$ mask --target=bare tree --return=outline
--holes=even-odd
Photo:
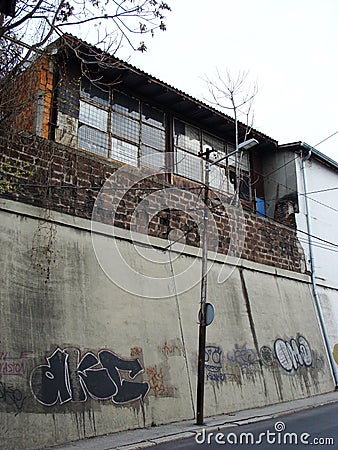
[[[34,86],[26,86],[25,91],[14,96],[9,87],[14,78],[33,67],[31,61],[40,56],[49,57],[52,50],[49,44],[59,38],[77,55],[83,68],[83,75],[88,76],[88,63],[93,66],[93,58],[101,69],[106,64],[113,64],[110,55],[114,54],[122,45],[126,45],[133,50],[146,51],[145,41],[138,41],[146,34],[153,36],[157,30],[166,30],[165,13],[171,10],[170,6],[165,1],[151,0],[17,0],[12,0],[12,4],[16,3],[15,8],[9,11],[8,5],[1,3],[0,8],[7,7],[6,14],[0,12],[0,124],[7,120],[12,115],[16,116],[31,100],[27,93],[34,90]],[[79,52],[79,39],[72,39],[73,35],[90,42],[92,46],[99,47],[98,51],[93,50],[88,54]],[[26,76],[25,83],[31,83],[32,77]]]
[[[66,33],[71,33],[81,38],[88,39],[92,45],[99,45],[104,52],[114,53],[125,42],[134,50],[146,51],[145,41],[137,42],[137,36],[148,34],[153,36],[156,30],[166,30],[165,13],[171,10],[170,6],[163,1],[151,0],[40,0],[16,0],[15,13],[13,17],[0,13],[0,76],[2,77],[29,59],[33,55],[44,50],[47,44]]]
[[[250,83],[248,79],[248,72],[241,71],[234,77],[228,69],[222,75],[217,68],[214,79],[207,77],[206,80],[210,96],[206,100],[213,105],[233,115],[235,124],[234,136],[235,142],[235,149],[238,150],[239,140],[239,124],[238,126],[239,117],[244,116],[244,132],[241,138],[242,142],[246,140],[252,128],[254,119],[253,103],[258,91],[257,83]],[[236,175],[237,185],[235,191],[237,198],[241,178],[240,163],[243,156],[241,151],[241,155],[236,155]]]
[[[157,30],[166,30],[165,14],[171,10],[169,4],[161,0],[13,0],[6,2],[0,2],[0,128],[9,143],[12,138],[21,138],[17,130],[32,132],[34,128],[33,112],[36,104],[41,101],[52,101],[52,89],[59,89],[63,80],[64,71],[61,55],[75,54],[81,68],[74,81],[76,89],[80,89],[80,79],[87,78],[94,82],[100,83],[104,69],[118,63],[112,56],[121,46],[125,45],[132,50],[146,51],[146,46],[143,40],[145,35],[153,36]],[[10,185],[28,177],[34,178],[31,168],[12,161],[3,165],[0,160],[0,193],[10,192]],[[41,77],[52,77],[51,71],[46,69],[45,61],[54,63],[56,57],[59,64],[59,77],[52,80],[50,84],[45,83],[41,89]],[[51,155],[49,163],[53,160]]]
[[[252,128],[254,119],[253,103],[258,90],[257,83],[250,83],[248,80],[248,72],[244,72],[240,71],[236,76],[233,76],[228,69],[223,76],[217,68],[215,79],[206,78],[206,80],[210,96],[207,100],[214,105],[229,112],[234,116],[235,122],[235,143],[237,149],[239,141],[238,124],[239,117],[243,116],[245,117],[244,122],[246,126],[243,141],[245,141]]]

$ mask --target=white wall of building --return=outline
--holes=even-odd
[[[311,224],[313,240],[313,251],[315,263],[315,274],[319,282],[324,282],[333,287],[338,288],[338,189],[338,171],[328,167],[314,158],[312,156],[305,164],[306,175],[307,179],[308,200],[311,220]],[[299,214],[296,214],[297,225],[300,242],[302,243],[306,256],[307,261],[309,262],[309,253],[306,218],[306,212],[303,179],[301,167],[301,157],[297,158],[297,172],[299,195]]]
[[[326,165],[312,156],[305,164],[307,192],[312,240],[312,246],[314,269],[319,301],[325,325],[325,329],[333,356],[338,368],[338,358],[334,350],[337,346],[338,340],[338,189],[338,171],[331,167]],[[305,253],[308,270],[311,270],[308,233],[302,164],[301,158],[297,157],[296,161],[299,192],[299,212],[296,216],[298,236]]]

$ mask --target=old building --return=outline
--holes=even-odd
[[[253,129],[248,136],[244,125],[239,123],[239,141],[254,138],[259,144],[211,166],[209,198],[204,202],[206,162],[202,154],[206,146],[216,151],[216,161],[235,150],[234,120],[161,81],[70,36],[51,47],[51,56],[35,61],[14,83],[23,87],[11,107],[13,114],[3,115],[5,124],[0,137],[2,178],[1,225],[3,268],[1,290],[1,385],[5,393],[15,392],[15,402],[8,394],[0,400],[1,422],[11,430],[6,435],[6,448],[43,446],[116,431],[196,417],[197,338],[200,297],[202,238],[207,215],[208,271],[207,300],[215,306],[215,319],[208,329],[205,356],[205,404],[206,416],[323,393],[334,389],[334,380],[312,299],[311,280],[296,227],[295,198],[291,196],[286,208],[275,208],[272,217],[264,160],[277,152],[278,142]]]

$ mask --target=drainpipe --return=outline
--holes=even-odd
[[[306,144],[302,142],[301,147],[305,148],[307,152],[306,156],[302,157],[302,162],[301,166],[303,178],[304,193],[307,227],[309,251],[311,273],[311,277],[312,287],[315,305],[319,320],[322,333],[324,338],[326,350],[327,350],[332,371],[335,383],[335,388],[338,389],[338,373],[335,361],[334,361],[330,346],[327,329],[325,323],[320,303],[319,298],[317,287],[315,271],[315,261],[313,249],[312,238],[312,231],[309,202],[307,195],[307,188],[306,163],[310,158],[312,154],[311,148]]]

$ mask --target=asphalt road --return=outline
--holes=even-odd
[[[275,419],[229,428],[225,428],[219,431],[214,431],[212,435],[206,431],[204,434],[202,426],[200,434],[192,438],[172,442],[156,446],[156,449],[167,450],[167,449],[184,450],[204,448],[213,449],[225,448],[252,449],[284,449],[282,450],[291,449],[296,450],[313,448],[324,449],[338,449],[338,403],[334,403],[287,415]]]

